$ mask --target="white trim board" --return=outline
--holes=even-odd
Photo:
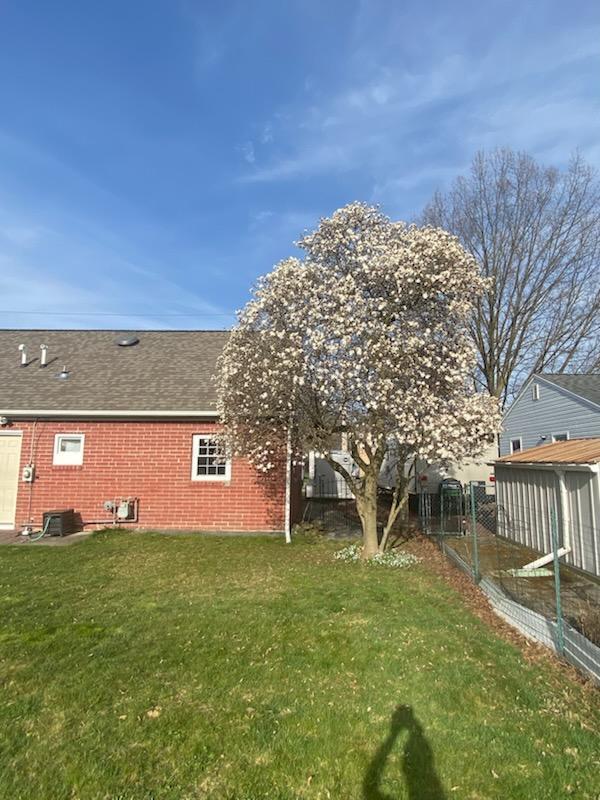
[[[15,417],[75,417],[79,418],[88,417],[157,418],[191,418],[195,419],[204,417],[213,418],[219,418],[219,412],[212,410],[127,410],[81,409],[0,409],[0,416]]]

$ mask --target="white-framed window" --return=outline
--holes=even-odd
[[[55,434],[53,461],[53,465],[81,465],[83,461],[85,434],[64,434]]]
[[[566,432],[552,433],[552,442],[557,442],[568,441],[569,439],[569,433],[567,430]]]
[[[532,398],[535,402],[536,401],[540,399],[540,389],[539,384],[535,383],[532,386]]]
[[[209,435],[199,434],[193,436],[192,461],[192,480],[205,481],[229,481],[231,477],[231,458],[225,457],[216,439]]]
[[[522,437],[517,437],[510,440],[510,449],[511,455],[522,451]]]

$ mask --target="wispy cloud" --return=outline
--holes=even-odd
[[[268,122],[263,126],[260,136],[260,142],[264,145],[272,143],[274,140],[273,128],[272,123]]]
[[[241,154],[244,161],[249,164],[254,164],[256,160],[256,156],[253,141],[247,141],[237,147]]]
[[[471,0],[392,3],[387,0],[304,0],[213,3],[184,0],[147,7],[139,0],[132,0],[130,14],[115,15],[101,5],[93,20],[78,7],[66,17],[57,16],[51,4],[41,4],[33,27],[24,4],[12,4],[3,21],[0,73],[13,76],[3,87],[0,127],[0,295],[1,325],[39,325],[151,327],[225,327],[232,318],[230,311],[244,303],[254,278],[294,251],[293,242],[337,207],[356,198],[381,203],[385,212],[397,218],[414,219],[433,191],[467,169],[476,149],[505,145],[527,150],[539,159],[560,166],[577,147],[589,162],[600,165],[596,120],[600,115],[600,6],[582,1],[575,11],[560,0],[491,0],[482,4]],[[57,317],[30,317],[25,311],[61,311]],[[106,60],[106,41],[111,41],[111,59]],[[78,309],[87,316],[70,317]]]
[[[76,218],[46,220],[20,217],[0,203],[0,327],[118,327],[137,328],[195,327],[227,327],[233,320],[232,310],[209,302],[186,286],[169,277],[168,271],[154,268],[143,260],[131,259],[123,254],[129,248],[116,231],[104,231],[89,220],[85,226],[76,224]]]
[[[577,145],[591,161],[597,160],[595,135],[589,123],[593,105],[600,114],[600,96],[590,97],[590,86],[581,83],[581,70],[600,70],[600,27],[581,36],[579,31],[550,29],[547,39],[524,42],[513,32],[499,33],[486,53],[470,48],[465,37],[442,36],[435,30],[423,33],[422,58],[405,62],[401,37],[393,54],[386,54],[385,40],[360,41],[361,63],[351,62],[343,79],[330,91],[312,92],[284,110],[277,120],[271,120],[278,144],[266,158],[258,160],[238,178],[242,183],[255,184],[321,179],[339,180],[341,175],[359,175],[371,184],[371,196],[387,202],[394,193],[412,191],[413,199],[434,183],[447,182],[467,165],[475,150],[504,144],[532,151],[536,156],[565,162]],[[369,10],[361,3],[357,13],[364,20]],[[429,52],[437,53],[434,60],[426,58]],[[369,62],[376,66],[364,69]]]

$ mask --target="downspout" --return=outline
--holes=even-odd
[[[29,465],[35,466],[35,456],[37,447],[36,436],[36,429],[38,420],[36,417],[33,422],[31,437],[30,450]],[[32,516],[33,492],[35,477],[35,472],[33,478],[33,479],[29,484],[27,523],[28,526],[33,523]]]
[[[286,474],[285,497],[285,505],[284,524],[285,540],[287,544],[291,543],[291,486],[292,454],[292,430],[291,425],[288,428],[286,452]]]
[[[571,524],[568,493],[565,474],[564,470],[555,470],[559,481],[559,485],[562,513],[561,517],[563,532],[563,545],[557,552],[557,557],[559,558],[571,552]],[[550,553],[524,566],[523,569],[536,569],[550,563],[554,558],[554,552]]]
[[[594,567],[596,574],[600,574],[600,564],[598,548],[598,537],[597,533],[598,527],[597,513],[600,508],[600,468],[598,464],[594,464],[591,468],[592,475],[593,475],[590,493],[590,503],[592,522],[591,530],[593,547]]]

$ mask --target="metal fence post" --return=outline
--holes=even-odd
[[[445,498],[443,485],[439,490],[440,517],[439,537],[440,546],[442,551],[446,556],[445,528],[445,509],[444,500]]]
[[[551,526],[553,555],[556,608],[557,649],[560,655],[564,655],[564,624],[562,610],[560,580],[560,563],[558,553],[559,548],[558,537],[558,530],[557,517],[555,509],[550,509],[550,518]]]
[[[470,507],[471,517],[472,539],[473,580],[478,584],[481,578],[480,571],[479,554],[478,547],[477,524],[476,501],[475,489],[475,485],[472,481],[470,484]]]

